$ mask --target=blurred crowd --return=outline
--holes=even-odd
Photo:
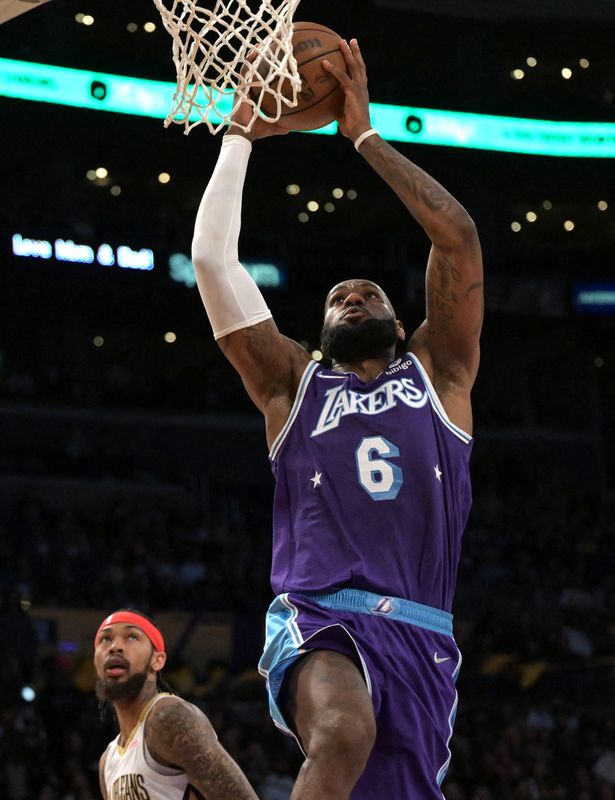
[[[82,608],[107,608],[111,605],[151,609],[199,609],[235,611],[267,604],[270,592],[267,581],[270,556],[269,507],[261,501],[254,502],[248,489],[242,492],[242,503],[233,503],[231,495],[216,491],[205,518],[197,502],[182,496],[157,499],[114,500],[93,510],[63,508],[52,512],[41,500],[30,495],[20,498],[0,529],[0,581],[10,581],[20,594],[39,606],[72,606]]]
[[[0,355],[0,400],[46,406],[56,404],[82,408],[178,410],[200,412],[230,408],[245,410],[248,404],[243,395],[237,391],[239,380],[221,359],[204,323],[201,336],[181,337],[175,349],[164,342],[161,331],[147,332],[114,326],[107,338],[99,337],[103,344],[96,345],[92,336],[80,328],[73,332],[72,350],[59,354],[55,352],[46,353],[44,363],[28,363],[28,359],[20,356],[19,368],[12,368],[10,357],[5,359]]]
[[[452,745],[453,761],[443,789],[448,800],[615,800],[615,674],[614,577],[615,498],[596,495],[569,480],[547,453],[524,451],[522,455],[494,459],[480,453],[474,464],[475,503],[465,537],[455,610],[457,639],[465,658],[459,682],[460,704]],[[3,695],[0,711],[0,797],[10,800],[85,800],[98,796],[96,762],[106,742],[114,736],[112,721],[99,722],[88,658],[65,652],[37,659],[36,631],[22,599],[37,606],[114,607],[129,605],[147,611],[202,608],[233,612],[237,617],[267,608],[271,498],[260,490],[236,492],[222,486],[214,486],[207,506],[186,499],[112,501],[95,511],[71,510],[69,502],[55,510],[34,494],[17,498],[0,523],[0,584],[3,588],[0,636],[12,646],[0,661]],[[169,666],[169,679],[178,691],[204,707],[226,747],[240,763],[264,800],[287,800],[300,760],[292,742],[276,732],[268,719],[263,683],[252,668],[234,672],[228,663],[212,662],[199,671],[180,662]],[[21,696],[25,684],[35,687],[36,697]]]

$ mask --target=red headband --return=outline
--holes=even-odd
[[[96,647],[101,630],[106,627],[116,623],[122,622],[134,625],[144,632],[157,652],[165,652],[164,640],[162,634],[148,619],[137,613],[125,611],[120,611],[112,614],[104,619],[96,633],[95,642]]]

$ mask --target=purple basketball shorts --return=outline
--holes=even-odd
[[[449,746],[457,705],[455,682],[461,666],[461,656],[452,634],[452,616],[446,612],[409,601],[351,589],[344,589],[324,595],[284,594],[274,600],[268,612],[266,644],[258,669],[267,678],[270,710],[274,723],[287,734],[295,735],[280,712],[278,700],[286,669],[305,653],[315,649],[333,649],[351,658],[362,672],[373,703],[377,727],[376,742],[363,773],[351,795],[352,800],[443,800],[441,786],[451,758]]]

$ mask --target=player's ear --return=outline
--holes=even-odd
[[[400,341],[405,342],[406,340],[406,336],[405,331],[403,325],[400,320],[396,320],[397,332],[397,337]]]
[[[151,660],[150,665],[155,672],[159,672],[164,666],[166,662],[166,653],[162,652],[154,652]]]

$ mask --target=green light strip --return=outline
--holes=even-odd
[[[173,85],[167,82],[145,80],[94,72],[0,58],[0,94],[8,97],[33,101],[52,103],[77,107],[159,118],[166,117],[173,95]],[[92,88],[97,82],[107,88],[104,99],[97,99],[92,92]]]
[[[552,121],[498,116],[386,105],[373,103],[370,108],[372,124],[388,138],[397,141],[470,148],[535,155],[610,158],[615,157],[615,123]],[[418,131],[414,133],[407,129],[408,119]]]
[[[370,108],[372,123],[386,139],[393,141],[549,156],[607,158],[615,158],[615,123],[583,122],[566,122],[506,117],[371,103]],[[0,95],[12,98],[164,119],[170,107],[175,87],[172,83],[46,65],[0,58]],[[310,133],[335,134],[338,127],[334,124]],[[100,97],[95,96],[95,84],[99,84]]]
[[[170,82],[156,81],[116,75],[0,58],[0,96],[33,101],[51,103],[96,110],[165,119],[169,113],[176,85]],[[337,132],[337,124],[333,123],[319,130],[309,132],[333,135]],[[230,111],[232,100],[230,95],[218,104],[222,114]],[[95,97],[96,85],[100,91],[104,89],[104,97]],[[198,120],[199,115],[195,112],[190,119]],[[214,123],[220,120],[213,114],[211,118]]]

